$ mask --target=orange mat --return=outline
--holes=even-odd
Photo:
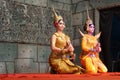
[[[105,73],[91,74],[80,74],[82,75],[74,74],[1,74],[0,76],[0,80],[120,80],[120,73],[116,72],[112,73]]]

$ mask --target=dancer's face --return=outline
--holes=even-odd
[[[92,33],[93,33],[95,28],[93,24],[89,24],[87,27],[87,32]]]
[[[65,22],[64,24],[63,20],[60,20],[58,23],[57,29],[61,31],[63,31],[65,27]]]

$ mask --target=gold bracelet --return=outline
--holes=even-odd
[[[74,56],[74,53],[73,53],[71,54],[70,55],[70,56]]]
[[[88,49],[91,51],[93,51],[93,48]]]
[[[61,53],[64,54],[63,50],[65,49],[61,49]]]

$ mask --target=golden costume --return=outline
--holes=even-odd
[[[99,57],[99,53],[101,50],[100,43],[96,40],[100,37],[100,33],[94,36],[91,34],[94,32],[91,31],[94,26],[92,21],[89,17],[88,13],[87,11],[87,16],[88,14],[87,18],[84,28],[87,33],[90,33],[88,34],[83,34],[80,30],[80,32],[82,36],[82,40],[81,45],[82,51],[80,55],[80,59],[82,67],[84,67],[85,68],[87,73],[94,73],[103,72],[107,72],[107,68],[106,67],[102,62]],[[91,27],[92,24],[93,27]]]
[[[72,73],[77,74],[79,74],[83,72],[80,70],[84,70],[79,66],[75,65],[69,60],[70,59],[64,56],[66,56],[70,54],[71,53],[63,53],[65,54],[61,53],[63,52],[59,53],[52,52],[50,56],[50,59],[49,60],[51,68],[58,73],[65,73],[74,74]],[[56,47],[63,49],[67,44],[66,43],[69,39],[69,37],[64,34],[61,35],[57,33],[52,34],[55,35],[56,35],[57,39],[56,40],[56,45],[55,43]]]
[[[70,45],[67,43],[70,43],[70,38],[62,32],[61,33],[57,32],[56,32],[52,35],[51,40],[51,53],[49,59],[49,63],[51,67],[51,70],[55,71],[55,73],[62,74],[67,74],[65,73],[70,74],[79,74],[83,73],[84,69],[79,66],[72,63],[69,58],[66,57],[69,55],[71,55],[71,52],[69,51],[64,52],[65,48],[67,50],[66,48]],[[53,9],[55,20],[55,25],[57,25],[59,21],[59,20],[63,20],[64,19],[60,16],[58,16],[54,9]],[[58,49],[58,52],[52,49],[54,47],[57,51]],[[54,40],[53,36],[55,36],[55,40]],[[55,26],[58,31],[57,27],[59,26]]]
[[[82,46],[81,44],[82,48],[82,53],[80,54],[80,58],[82,66],[85,68],[87,73],[94,73],[103,72],[107,72],[107,68],[106,67],[102,62],[99,57],[99,53],[97,52],[93,52],[89,50],[92,49],[97,46],[98,42],[96,37],[94,36],[90,36],[92,35],[85,34],[82,39]]]

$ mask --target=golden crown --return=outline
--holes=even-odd
[[[90,19],[88,9],[87,10],[87,18],[85,23],[88,24],[93,24],[93,21]]]
[[[60,19],[63,19],[62,16],[58,15],[57,14],[55,11],[54,7],[53,9],[54,17],[54,21],[58,22]]]

